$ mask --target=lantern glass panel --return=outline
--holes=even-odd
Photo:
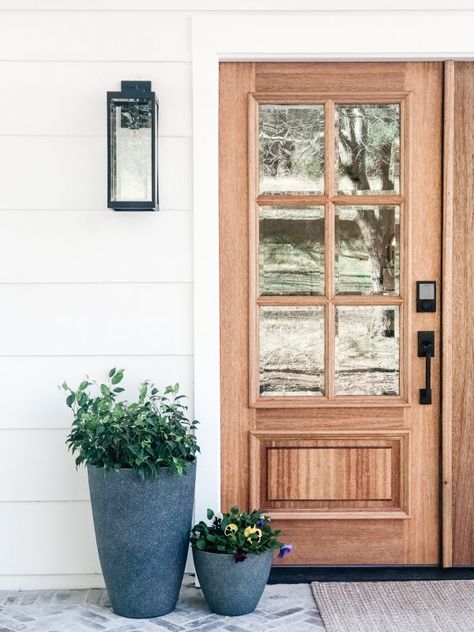
[[[153,199],[152,135],[153,102],[130,98],[132,99],[115,99],[110,103],[111,111],[111,199],[116,202],[129,201],[145,202]]]

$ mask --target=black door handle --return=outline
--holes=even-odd
[[[433,358],[435,354],[435,344],[434,331],[418,331],[418,357],[424,357],[426,361],[425,380],[425,388],[420,388],[420,404],[425,405],[432,404],[431,373],[431,358]]]

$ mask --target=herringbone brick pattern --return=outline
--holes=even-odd
[[[210,612],[200,590],[195,588],[193,576],[186,576],[176,610],[168,615],[154,619],[132,620],[116,616],[111,610],[106,592],[102,590],[50,591],[0,592],[0,632],[92,632],[96,631],[117,632],[198,632],[211,631],[244,632],[251,630],[262,632],[266,630],[304,632],[308,631],[323,632],[325,628],[318,613],[308,584],[267,586],[257,609],[254,613],[240,617],[221,617]]]

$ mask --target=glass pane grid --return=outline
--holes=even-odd
[[[265,298],[264,306],[260,306],[260,331],[261,375],[260,396],[291,399],[296,396],[315,397],[317,402],[402,397],[401,372],[400,325],[402,310],[401,211],[403,200],[401,185],[400,147],[401,143],[400,104],[335,104],[325,106],[321,119],[325,137],[318,145],[319,187],[288,186],[288,172],[284,176],[286,183],[280,188],[274,181],[272,190],[265,190],[260,175],[259,218],[261,244],[258,260],[260,286],[256,294]],[[346,118],[354,113],[353,121],[345,121],[345,130],[358,125],[365,115],[365,157],[366,181],[351,180],[348,186],[341,186],[340,151],[336,139],[343,114]],[[290,362],[284,371],[268,362],[268,340],[262,348],[262,318],[275,321],[277,312],[283,310],[284,316],[280,315],[280,342],[295,339],[294,353],[287,352],[293,359],[299,356],[304,366],[299,381],[297,364]],[[307,337],[311,342],[301,354],[304,344],[299,336]],[[292,376],[286,385],[281,381],[285,373]],[[278,305],[278,297],[282,297],[285,305]],[[330,335],[333,339],[332,344],[327,344]],[[286,226],[286,237],[281,229]],[[308,373],[309,366],[315,375]]]

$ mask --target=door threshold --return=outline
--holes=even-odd
[[[426,580],[424,581],[474,579],[474,568],[470,567],[452,568],[444,568],[437,566],[321,566],[311,566],[307,565],[295,566],[286,565],[272,567],[268,583],[272,584],[283,583],[308,583],[316,581],[327,582],[346,582],[409,581]]]

